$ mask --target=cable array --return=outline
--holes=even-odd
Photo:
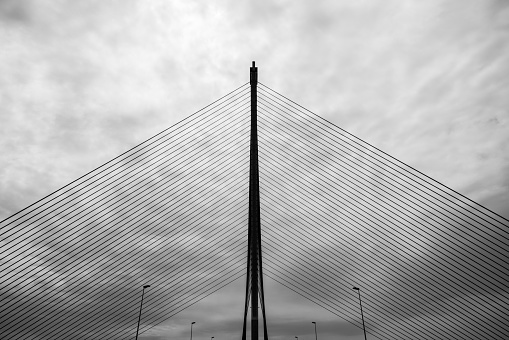
[[[264,85],[259,85],[258,108],[260,173],[260,189],[264,266],[265,275],[349,322],[362,327],[357,293],[351,287],[360,286],[367,330],[370,335],[382,339],[500,339],[509,337],[507,322],[509,315],[509,237],[507,220],[327,121]]]
[[[361,327],[358,295],[351,287],[360,286],[368,334],[381,339],[499,339],[508,337],[509,275],[509,221],[318,116],[266,86],[259,83],[258,122],[263,260],[265,275],[356,326]],[[0,339],[48,339],[133,338],[136,329],[142,285],[152,285],[145,291],[140,334],[245,275],[248,213],[250,92],[247,83],[201,110],[1,222],[2,272],[0,279]]]
[[[85,339],[98,338],[121,339],[132,338],[136,331],[142,288],[147,283],[152,287],[145,289],[141,333],[185,309],[226,285],[245,275],[245,260],[249,162],[249,87],[245,84],[210,105],[1,222],[2,262],[0,318],[0,339]]]

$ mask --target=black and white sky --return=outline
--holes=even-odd
[[[5,218],[189,115],[249,80],[249,65],[256,60],[260,81],[335,124],[504,217],[509,217],[509,5],[505,0],[353,1],[340,0],[292,1],[251,1],[85,0],[0,0],[0,220]],[[239,279],[222,290],[143,334],[140,339],[187,339],[190,321],[197,321],[193,335],[198,339],[238,339],[245,279]],[[282,339],[311,340],[314,336],[312,321],[317,321],[324,339],[361,339],[362,330],[316,306],[273,281],[266,279],[267,307],[275,321],[272,332]]]

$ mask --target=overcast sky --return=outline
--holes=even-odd
[[[8,216],[182,119],[249,80],[249,67],[253,59],[259,68],[259,80],[321,116],[501,215],[509,219],[509,3],[503,0],[353,1],[250,1],[86,0],[0,0],[0,220]],[[243,304],[243,279],[239,279],[220,293],[196,305],[144,335],[141,339],[187,338],[189,321],[196,321],[196,335],[199,339],[236,337]],[[287,328],[273,332],[294,331],[288,338],[310,339],[313,335],[312,318],[324,325],[321,329],[343,334],[343,339],[359,339],[362,331],[342,321],[268,279],[266,290],[269,310],[272,303],[284,306],[293,313],[277,316],[286,320]]]

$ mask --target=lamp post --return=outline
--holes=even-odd
[[[317,326],[316,322],[311,322],[314,324],[315,330],[315,340],[317,340]]]
[[[191,325],[190,340],[192,340],[192,336],[193,332],[192,334],[193,327],[193,324],[197,323],[193,321],[191,324]]]
[[[294,337],[298,340],[298,336],[296,336]]]
[[[151,286],[149,285],[144,285],[142,291],[142,297],[140,307],[139,317],[137,329],[136,336],[136,340],[138,339],[139,328],[141,317],[142,309],[144,294],[144,290],[149,287]]]
[[[362,304],[361,299],[360,288],[356,287],[353,287],[353,289],[358,291],[361,313],[363,328],[365,340],[367,340],[365,327],[363,315]]]
[[[214,339],[214,335],[213,337],[212,335],[211,340]]]

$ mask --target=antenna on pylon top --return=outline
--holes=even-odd
[[[250,84],[253,85],[257,85],[258,81],[258,75],[257,68],[255,65],[255,61],[252,61],[252,66],[250,69]]]

